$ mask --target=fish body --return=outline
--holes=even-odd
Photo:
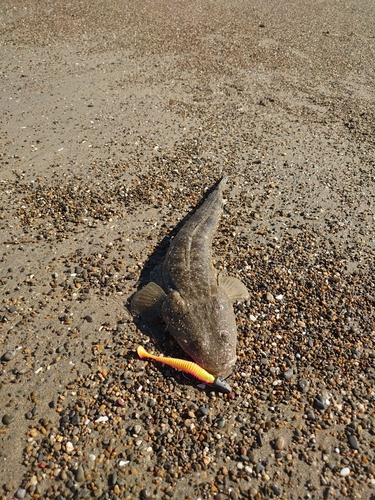
[[[238,279],[227,276],[219,276],[212,264],[212,240],[219,223],[223,204],[223,191],[227,182],[227,177],[224,177],[202,205],[185,224],[171,243],[162,266],[162,288],[152,281],[134,295],[131,308],[146,318],[159,310],[169,330],[169,331],[186,353],[200,366],[216,377],[224,378],[232,372],[236,359],[237,328],[233,308],[233,302],[248,297],[247,288]]]

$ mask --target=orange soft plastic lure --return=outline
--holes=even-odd
[[[165,364],[192,375],[203,382],[210,385],[215,389],[221,392],[227,393],[231,393],[231,387],[224,381],[219,378],[216,378],[194,362],[176,358],[153,355],[149,353],[141,346],[138,346],[137,352],[140,358],[147,358],[164,363]]]

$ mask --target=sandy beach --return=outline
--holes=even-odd
[[[327,1],[119,0],[36,1],[1,0],[0,302],[0,499],[146,499],[227,500],[279,498],[285,500],[375,499],[375,294],[374,290],[375,146],[375,45],[373,1]],[[137,358],[138,345],[158,355],[185,357],[162,323],[150,325],[130,314],[129,301],[161,259],[177,229],[223,175],[229,175],[222,218],[213,247],[217,271],[239,278],[249,290],[249,300],[235,304],[238,333],[237,365],[229,380],[233,393],[221,394],[166,366]]]

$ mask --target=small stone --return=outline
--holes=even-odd
[[[272,490],[276,497],[278,497],[282,494],[281,493],[277,486],[273,484],[270,486]]]
[[[306,414],[309,421],[310,420],[315,420],[316,418],[314,411],[311,409],[309,409]]]
[[[259,462],[258,462],[255,468],[255,472],[258,474],[262,473],[264,470],[264,466]]]
[[[75,478],[78,483],[80,483],[84,481],[85,480],[85,476],[83,467],[80,465],[77,469],[76,471]]]
[[[350,469],[347,467],[344,468],[340,471],[340,475],[343,477],[345,477],[349,475],[350,473]]]
[[[279,451],[283,450],[283,449],[285,445],[285,439],[281,436],[280,436],[276,439],[275,444],[275,450]]]
[[[108,483],[110,487],[112,487],[116,485],[117,481],[117,473],[115,470],[109,477]]]
[[[256,459],[255,454],[252,450],[248,450],[247,455],[249,459],[250,462],[254,464],[256,463]]]
[[[65,446],[66,450],[66,452],[70,454],[74,450],[74,446],[73,446],[72,442],[68,441]]]
[[[359,449],[359,446],[357,438],[353,435],[349,435],[348,440],[350,445],[352,449],[357,450]]]
[[[36,486],[36,485],[38,482],[37,478],[34,474],[32,477],[31,475],[30,482],[29,480],[30,485],[35,486]]]
[[[274,296],[269,292],[267,292],[266,295],[266,300],[271,303],[275,302]]]
[[[5,414],[2,418],[2,423],[5,425],[9,425],[13,422],[15,417],[13,415],[9,414]]]
[[[222,429],[225,425],[225,419],[222,417],[217,420],[217,424],[216,424],[218,429]]]
[[[303,378],[301,378],[298,382],[298,388],[301,392],[305,393],[309,390],[310,384],[308,380]]]
[[[25,498],[26,494],[26,490],[25,489],[20,487],[15,494],[15,496],[17,499],[21,499]]]
[[[289,380],[293,377],[294,371],[293,373],[293,369],[289,369],[283,373],[285,380]]]
[[[150,498],[150,494],[147,489],[143,489],[142,491],[141,489],[140,496],[141,500],[149,500]]]
[[[3,354],[3,356],[1,358],[2,361],[7,361],[5,362],[12,360],[15,356],[16,354],[16,350],[10,350]]]
[[[322,396],[317,396],[317,397],[314,401],[314,407],[319,410],[326,410],[327,407]]]
[[[263,446],[263,439],[261,434],[257,434],[256,439],[258,446],[261,447]]]
[[[17,306],[13,305],[15,306],[11,306],[8,310],[9,313],[12,313],[17,311],[18,310]]]

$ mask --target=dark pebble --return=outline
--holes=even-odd
[[[261,434],[257,434],[256,439],[258,446],[261,447],[263,446],[263,439]]]
[[[93,322],[93,318],[91,316],[87,315],[83,318],[83,319],[89,323]]]
[[[359,448],[358,440],[357,439],[354,435],[350,435],[348,439],[350,447],[355,450],[358,450]]]
[[[277,497],[278,497],[282,494],[281,493],[277,486],[272,484],[270,487],[271,487],[271,489],[275,495]]]
[[[326,410],[326,406],[322,397],[321,396],[317,396],[317,397],[314,401],[314,407],[319,410]]]
[[[206,416],[208,413],[208,409],[205,407],[200,407],[199,410],[200,415],[202,416]]]
[[[150,494],[147,489],[143,489],[142,491],[141,489],[140,495],[140,499],[143,500],[150,500]]]
[[[71,419],[71,424],[73,425],[77,425],[79,423],[80,419],[79,415],[78,414],[74,415]]]
[[[115,471],[109,476],[108,483],[110,487],[112,487],[116,485],[117,481],[117,472]]]
[[[9,414],[5,414],[2,418],[2,423],[5,425],[9,425],[13,422],[15,417],[14,416]]]
[[[9,313],[12,313],[17,311],[18,310],[17,306],[11,306],[8,310]]]

